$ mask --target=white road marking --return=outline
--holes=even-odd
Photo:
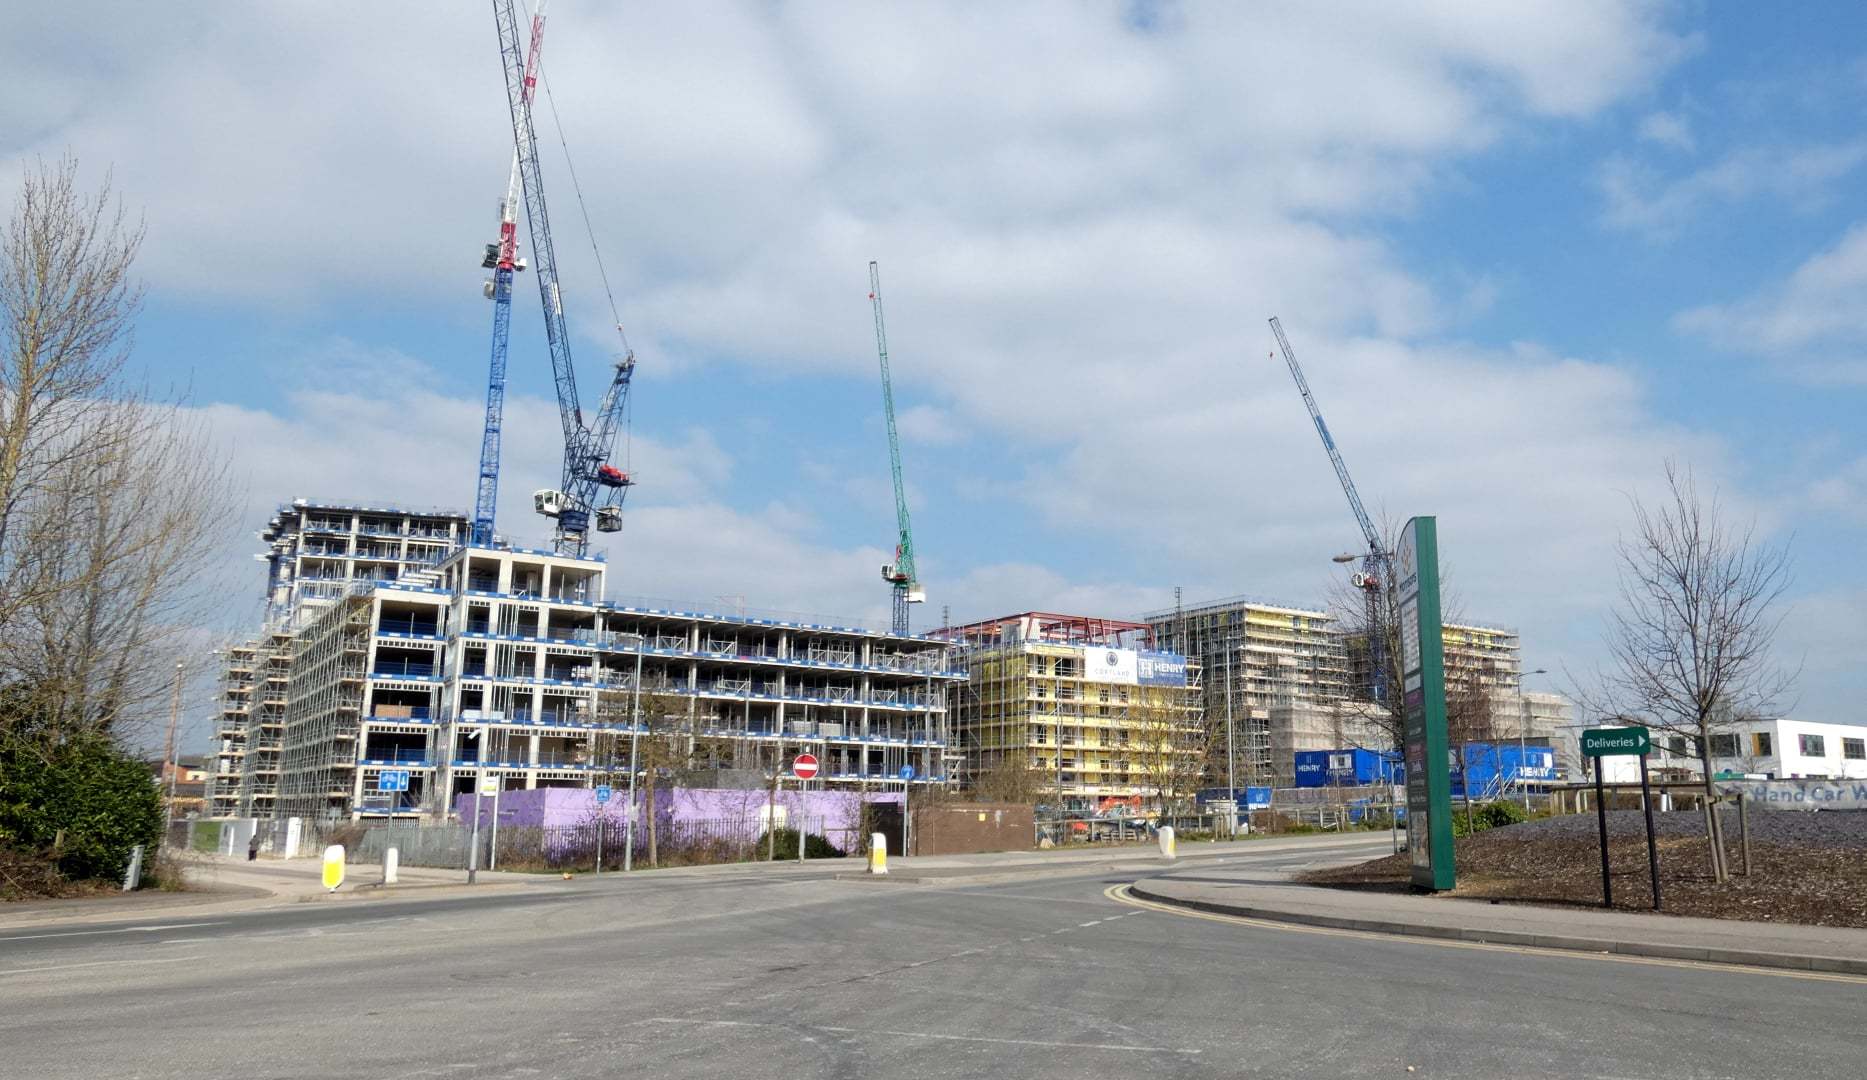
[[[1089,927],[1097,925],[1104,920],[1094,920],[1078,924],[1078,927]]]
[[[877,1029],[866,1029],[821,1025],[795,1025],[746,1021],[697,1019],[691,1018],[650,1017],[642,1023],[685,1024],[704,1026],[795,1029],[799,1028],[835,1034],[908,1038],[1001,1045],[1015,1045],[1062,1049],[1085,1049],[1126,1052],[1198,1055],[1202,1050],[1125,1044],[1083,1043],[956,1035],[940,1033]]]
[[[188,956],[127,960],[100,961],[53,965],[18,969],[0,970],[0,976],[56,971],[103,966],[123,966],[145,964],[164,964],[185,962],[202,959],[201,954]]]
[[[110,935],[137,932],[157,932],[207,926],[226,925],[228,920],[177,924],[147,925],[103,930],[83,931],[72,931],[0,937],[0,944],[16,941],[82,936]]]

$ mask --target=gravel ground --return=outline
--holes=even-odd
[[[1755,810],[1748,814],[1751,842],[1797,846],[1867,848],[1867,812]],[[1500,837],[1508,835],[1525,839],[1552,837],[1579,837],[1591,840],[1597,839],[1597,818],[1593,812],[1536,820],[1493,832]],[[1705,820],[1700,812],[1655,813],[1655,830],[1658,837],[1703,837]],[[1644,813],[1638,810],[1613,810],[1607,813],[1610,837],[1645,836]],[[1738,814],[1729,809],[1721,814],[1727,842],[1735,845],[1738,839]]]
[[[1673,914],[1867,928],[1867,813],[1761,811],[1750,815],[1752,874],[1718,884],[1711,879],[1702,817],[1695,813],[1655,815],[1665,911]],[[1562,906],[1599,906],[1601,893],[1597,819],[1581,813],[1484,831],[1457,842],[1457,896]],[[1638,811],[1610,812],[1610,863],[1617,909],[1642,910],[1649,906],[1644,816]],[[1353,888],[1400,891],[1408,888],[1409,869],[1404,855],[1302,875],[1307,883]],[[1741,868],[1735,813],[1725,819],[1732,872]]]

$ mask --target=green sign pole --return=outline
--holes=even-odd
[[[1452,890],[1456,882],[1452,830],[1442,620],[1435,517],[1416,517],[1407,523],[1394,558],[1393,571],[1400,610],[1407,797],[1409,816],[1408,840],[1411,857],[1411,883],[1417,888],[1436,891]]]

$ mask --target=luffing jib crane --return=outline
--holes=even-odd
[[[634,353],[625,347],[592,421],[586,422],[577,392],[573,361],[538,155],[531,103],[539,74],[527,65],[513,0],[493,0],[522,194],[526,208],[533,255],[564,438],[564,454],[560,489],[542,489],[534,493],[535,510],[557,521],[555,543],[559,552],[579,556],[586,552],[592,516],[598,532],[615,532],[621,529],[621,502],[633,481],[626,472],[609,463],[634,370]],[[542,34],[542,10],[532,16],[532,37]]]
[[[1386,639],[1384,591],[1388,584],[1389,556],[1351,478],[1345,462],[1331,434],[1277,317],[1268,320],[1276,340],[1332,464],[1366,542],[1367,552],[1362,558],[1362,572],[1356,576],[1355,585],[1363,590],[1366,606],[1371,694],[1378,703],[1386,701]]]
[[[898,536],[894,562],[882,566],[881,573],[892,589],[892,633],[900,635],[909,634],[909,604],[924,602],[926,594],[918,581],[908,507],[905,495],[899,442],[892,393],[892,385],[877,261],[869,264],[870,289],[880,370],[894,494],[897,514]]]
[[[488,546],[493,540],[497,498],[513,279],[515,272],[526,269],[525,261],[517,255],[516,218],[520,192],[519,162],[515,151],[510,171],[506,196],[500,203],[498,240],[486,246],[482,266],[495,272],[485,286],[485,295],[494,303],[494,311],[486,410],[471,539],[473,545]],[[543,3],[532,21],[532,34],[525,67],[527,72],[525,107],[529,109],[541,52],[543,24]]]

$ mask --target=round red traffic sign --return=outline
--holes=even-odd
[[[818,760],[813,754],[804,753],[798,755],[793,762],[793,772],[795,777],[801,780],[807,780],[815,777],[818,771]]]

